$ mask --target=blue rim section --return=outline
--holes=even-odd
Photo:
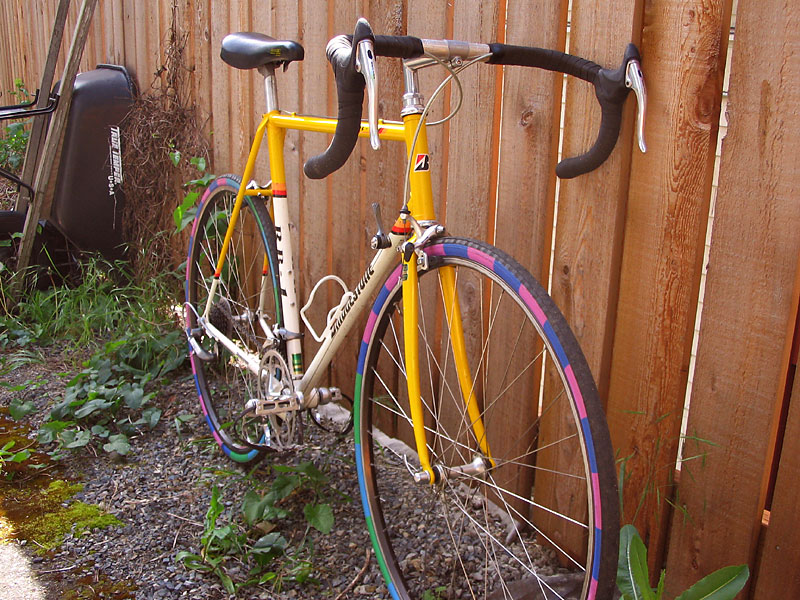
[[[363,510],[378,562],[393,599],[399,600],[399,596],[389,576],[385,561],[373,531],[374,526],[373,517],[368,502],[360,436],[361,392],[365,365],[369,347],[364,338],[368,337],[365,332],[360,345],[356,378],[354,413],[355,449],[357,473]],[[532,295],[515,275],[501,263],[477,249],[456,243],[441,243],[429,246],[425,251],[430,254],[458,257],[473,260],[476,254],[487,261],[483,264],[497,275],[523,299],[527,296],[536,302]],[[389,277],[376,298],[370,313],[376,317],[372,324],[373,330],[377,323],[377,319],[388,299],[400,284],[396,269]],[[594,505],[596,513],[595,519],[593,564],[591,569],[592,577],[595,581],[599,581],[599,576],[602,541],[602,530],[596,526],[598,513],[602,518],[602,509],[597,510],[602,498],[595,498]],[[540,324],[564,371],[570,366],[566,353],[550,322],[546,321]],[[597,463],[593,439],[587,418],[582,418],[580,422],[585,441],[591,473],[597,475]],[[544,314],[539,306],[531,306],[523,300],[532,314],[540,313]],[[579,389],[573,396],[577,401],[584,401]],[[586,600],[594,600],[591,594]],[[370,339],[373,331],[368,331]]]

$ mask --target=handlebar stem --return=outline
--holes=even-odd
[[[419,83],[417,69],[410,66],[409,61],[404,59],[403,67],[405,86],[405,92],[402,98],[402,105],[401,116],[405,116],[411,114],[421,114],[424,110],[424,98],[419,89]]]

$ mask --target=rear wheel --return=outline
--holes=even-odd
[[[618,547],[618,501],[613,458],[605,419],[588,366],[562,315],[540,285],[510,257],[483,243],[448,237],[426,247],[430,268],[420,276],[419,319],[420,384],[425,412],[426,440],[432,463],[443,475],[436,484],[415,483],[410,473],[419,469],[407,399],[400,269],[392,274],[378,296],[369,319],[360,356],[355,401],[357,466],[367,522],[382,572],[394,598],[610,598],[614,587]],[[457,375],[448,315],[456,302],[443,300],[447,280],[453,280],[461,313],[469,373],[467,386]],[[463,398],[474,394],[485,437],[476,431]]]
[[[187,264],[186,283],[186,321],[188,330],[202,349],[201,353],[189,352],[202,409],[215,439],[226,454],[238,462],[247,462],[258,457],[272,439],[270,428],[279,430],[283,424],[248,416],[246,409],[248,401],[264,397],[268,392],[275,393],[284,381],[288,386],[289,378],[282,349],[264,351],[267,338],[264,329],[282,325],[279,296],[278,270],[275,230],[262,198],[250,196],[245,197],[230,243],[227,258],[219,275],[219,286],[211,305],[209,321],[238,347],[262,357],[262,367],[269,376],[259,376],[249,370],[225,347],[203,332],[198,323],[198,316],[204,313],[240,182],[236,176],[223,176],[212,182],[202,198],[194,221]]]

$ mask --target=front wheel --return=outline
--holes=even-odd
[[[457,238],[444,238],[427,247],[429,267],[419,279],[419,344],[420,386],[425,415],[426,445],[440,480],[433,484],[415,483],[410,473],[419,469],[407,397],[400,267],[390,276],[374,304],[361,346],[355,396],[356,457],[364,511],[380,567],[393,598],[483,598],[608,599],[613,593],[617,564],[619,512],[614,462],[606,422],[588,366],[562,315],[541,286],[509,256],[483,243]],[[455,357],[459,344],[452,314],[459,305],[466,360],[459,378]],[[477,403],[470,416],[467,403]]]

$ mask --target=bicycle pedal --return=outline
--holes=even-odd
[[[300,399],[295,395],[285,395],[274,399],[256,399],[254,413],[257,416],[263,416],[301,410],[302,406]]]

